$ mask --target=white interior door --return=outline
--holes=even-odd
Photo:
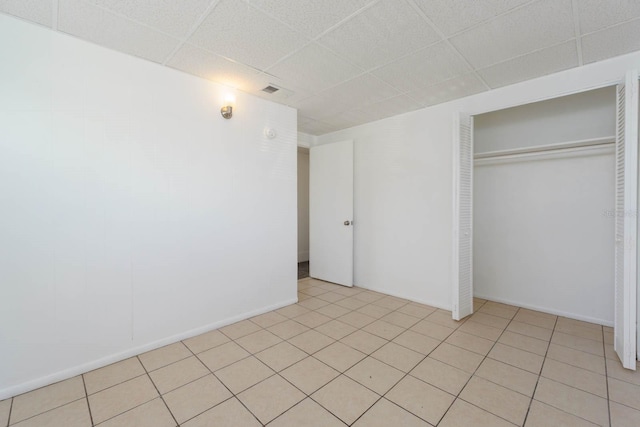
[[[473,220],[473,119],[469,114],[459,113],[454,120],[454,239],[452,316],[454,320],[459,320],[473,313],[473,279],[472,262],[473,232],[472,228]]]
[[[310,276],[319,279],[347,286],[353,286],[353,141],[349,140],[310,148],[310,215]]]
[[[619,85],[617,89],[616,165],[615,232],[616,243],[615,250],[615,307],[614,330],[614,348],[625,368],[636,370],[636,350],[637,258],[637,218],[638,142],[638,72],[634,71],[627,74],[625,85]]]

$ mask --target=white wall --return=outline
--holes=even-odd
[[[297,157],[297,188],[298,218],[298,262],[309,261],[309,150],[304,148],[299,147]]]
[[[257,313],[296,301],[296,110],[239,93],[233,119],[224,121],[218,112],[227,89],[216,84],[0,15],[0,285],[0,395],[1,399]],[[276,129],[279,137],[268,141],[262,134],[266,124]]]
[[[481,161],[476,164],[474,172],[474,294],[480,297],[608,325],[613,324],[614,218],[606,213],[614,210],[614,146],[604,149],[583,151],[570,154],[549,154],[512,160]]]
[[[615,135],[616,109],[616,92],[613,86],[595,90],[493,112],[476,116],[474,120],[474,152],[480,153],[503,150],[608,137]]]
[[[318,137],[317,144],[324,144],[352,138],[355,142],[355,264],[355,282],[360,286],[381,291],[451,309],[452,259],[453,116],[459,111],[478,114],[609,85],[621,81],[627,69],[640,68],[640,52],[631,54],[494,90],[420,110]]]
[[[314,145],[317,137],[316,136],[301,132],[297,132],[297,143],[299,147],[308,148],[309,148]]]
[[[570,152],[556,151],[531,155],[477,160],[474,169],[474,294],[480,297],[583,319],[598,323],[613,324],[614,217],[606,214],[614,210],[615,171],[614,146],[603,147]],[[616,95],[614,86],[476,116],[474,124],[474,148],[476,153],[608,137],[612,143],[615,132]],[[588,294],[591,298],[575,298]]]

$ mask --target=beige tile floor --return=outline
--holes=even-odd
[[[358,288],[346,288],[311,279],[299,281],[299,303],[134,357],[89,373],[0,402],[0,426],[77,426],[194,427],[215,426],[326,427],[352,425],[357,427],[420,426],[640,426],[640,372],[624,371],[613,352],[611,328],[476,299],[476,314],[461,322],[452,321],[450,312]]]

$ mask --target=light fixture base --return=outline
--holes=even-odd
[[[232,106],[225,106],[221,108],[221,113],[222,117],[226,119],[230,119],[232,116],[233,110]]]

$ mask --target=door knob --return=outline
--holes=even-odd
[[[345,220],[343,224],[346,226],[352,225],[351,224],[351,222],[347,220],[346,222]]]

